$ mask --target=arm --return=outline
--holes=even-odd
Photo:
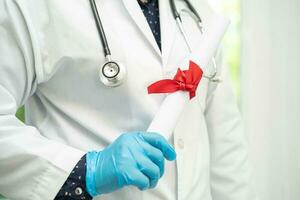
[[[86,153],[46,138],[34,127],[25,125],[15,117],[16,110],[21,105],[34,93],[37,86],[36,76],[43,67],[38,47],[35,33],[31,27],[31,23],[25,10],[21,10],[17,2],[23,1],[0,0],[0,100],[0,192],[12,200],[48,200],[56,198],[62,198],[59,191],[67,188],[73,176],[72,171],[79,160]],[[86,154],[86,173],[81,171],[82,177],[86,175],[85,179],[86,183],[78,181],[79,185],[86,186],[86,192],[93,196],[109,193],[126,186],[135,186],[142,190],[155,187],[164,170],[164,159],[173,160],[177,157],[175,151],[161,135],[152,133],[128,133],[122,135],[106,148],[99,152],[91,151]]]
[[[17,119],[15,115],[17,108],[23,104],[34,93],[37,86],[36,79],[36,71],[42,67],[38,50],[34,43],[35,39],[32,31],[19,7],[15,1],[9,0],[0,0],[0,153],[0,192],[8,198],[12,200],[53,200],[55,196],[67,178],[78,161],[84,154],[84,152],[43,137],[35,127],[28,126]]]
[[[248,146],[246,136],[243,130],[241,118],[230,83],[227,68],[223,67],[224,68],[219,70],[222,81],[217,87],[215,83],[210,83],[210,92],[207,99],[207,105],[205,113],[208,129],[210,143],[211,161],[211,191],[214,200],[254,200],[255,197],[251,190],[250,179],[250,169],[248,157]],[[216,58],[217,64],[220,68],[224,65],[221,52],[219,52]]]

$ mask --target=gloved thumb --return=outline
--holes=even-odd
[[[140,133],[140,136],[148,143],[161,151],[166,159],[170,161],[172,161],[176,159],[176,153],[174,149],[167,141],[163,136],[157,133]]]

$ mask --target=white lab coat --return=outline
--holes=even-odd
[[[104,61],[101,45],[88,0],[0,0],[0,187],[0,192],[12,200],[52,200],[80,158],[89,150],[101,150],[116,139],[123,132],[145,130],[157,111],[165,95],[148,95],[146,89],[149,84],[166,77],[172,77],[183,60],[188,54],[188,50],[172,16],[168,0],[159,0],[162,41],[162,53],[161,53],[139,6],[135,0],[97,0],[98,6],[111,49],[113,58],[122,62],[127,66],[128,74],[125,84],[116,88],[107,88],[99,82],[98,73],[99,67]],[[217,53],[217,63],[219,67],[219,74],[224,81],[217,86],[203,78],[197,92],[197,97],[190,101],[172,136],[169,140],[175,146],[177,153],[177,162],[166,162],[166,173],[155,189],[142,192],[132,187],[127,187],[114,193],[97,198],[106,200],[119,199],[127,200],[131,199],[202,200],[253,200],[254,197],[250,189],[247,144],[242,128],[240,116],[228,81],[227,70],[222,68],[221,54]],[[200,45],[200,33],[193,19],[184,14],[183,19],[186,30],[193,47]],[[193,3],[201,14],[205,26],[214,13],[203,0],[194,0]],[[24,103],[26,107],[26,125],[19,121],[15,116],[16,109]],[[179,8],[184,5],[181,1],[177,1]]]

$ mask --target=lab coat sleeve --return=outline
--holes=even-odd
[[[81,151],[49,139],[43,137],[35,127],[25,125],[15,117],[16,109],[26,101],[34,91],[36,87],[36,71],[40,66],[39,56],[33,35],[30,29],[30,24],[25,19],[17,4],[12,0],[0,0],[0,153],[0,193],[12,200],[53,200],[59,190],[78,161],[86,153]]]
[[[228,74],[228,70],[224,64],[222,54],[222,50],[219,50],[216,56],[216,60],[222,82],[218,84],[211,82],[209,85],[209,92],[207,98],[207,103],[205,113],[206,118],[210,144],[211,163],[211,191],[213,200],[255,200],[256,198],[253,192],[250,180],[250,175],[251,171],[248,156],[248,143],[247,138],[244,132],[241,118],[230,83]]]

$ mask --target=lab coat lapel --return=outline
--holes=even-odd
[[[130,15],[132,19],[136,24],[140,30],[146,38],[153,48],[157,54],[161,57],[161,52],[157,44],[153,35],[150,27],[137,1],[138,0],[123,0],[124,5]]]
[[[159,0],[160,19],[161,33],[162,52],[163,60],[163,65],[165,68],[168,62],[171,51],[174,43],[175,37],[175,33],[176,23],[172,13],[170,5],[168,0]]]

